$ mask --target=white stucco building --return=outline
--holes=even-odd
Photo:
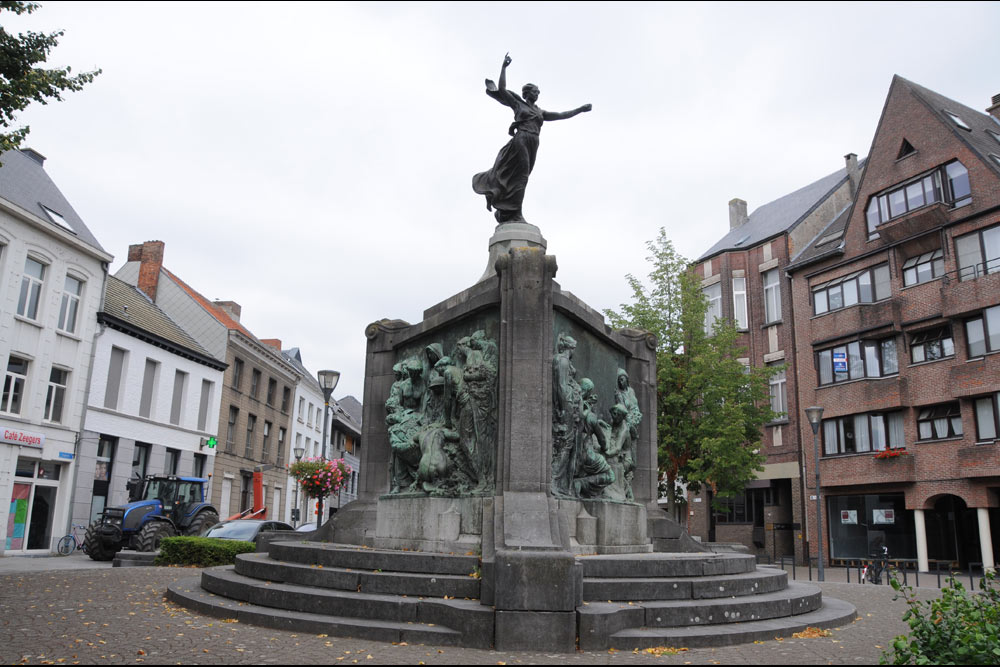
[[[43,169],[44,156],[27,149],[0,154],[0,362],[4,373],[0,409],[0,554],[11,555],[49,552],[69,528],[72,485],[88,391],[97,313],[103,297],[108,265],[112,260]]]
[[[97,337],[89,403],[77,461],[73,522],[84,525],[96,519],[105,506],[117,506],[127,502],[126,482],[131,477],[153,474],[212,477],[215,451],[206,441],[217,436],[225,362],[213,357],[151,301],[145,293],[113,276],[108,277],[104,307],[96,316],[101,329]]]

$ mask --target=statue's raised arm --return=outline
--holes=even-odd
[[[523,222],[522,205],[528,178],[533,168],[537,151],[541,126],[544,121],[563,120],[591,110],[589,103],[570,111],[560,112],[550,112],[540,109],[536,103],[541,92],[536,85],[530,83],[523,85],[521,97],[508,90],[506,84],[506,71],[512,60],[508,53],[504,58],[498,83],[486,78],[486,94],[514,110],[515,119],[507,131],[513,137],[500,151],[491,170],[473,176],[473,190],[486,197],[488,210],[495,210],[495,216],[498,222]]]

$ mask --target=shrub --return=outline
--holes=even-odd
[[[927,603],[914,599],[912,588],[902,586],[894,576],[890,584],[905,600],[908,607],[902,618],[910,627],[909,636],[901,635],[893,639],[890,650],[883,652],[880,664],[1000,664],[1000,590],[992,572],[983,577],[980,593],[970,595],[959,581],[950,576],[939,598]]]
[[[251,542],[189,536],[164,538],[160,545],[160,552],[155,561],[155,565],[189,565],[201,567],[208,567],[220,565],[234,564],[237,555],[243,553],[250,553],[255,551],[255,545]]]

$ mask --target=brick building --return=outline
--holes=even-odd
[[[794,316],[790,288],[784,272],[789,260],[822,229],[849,209],[862,166],[853,154],[846,156],[845,167],[779,199],[761,206],[748,216],[746,202],[736,198],[729,203],[730,231],[699,258],[695,265],[709,304],[706,327],[721,317],[734,321],[741,334],[738,344],[747,352],[743,362],[757,366],[776,365],[785,368],[771,379],[772,408],[785,416],[765,426],[761,447],[767,457],[763,473],[747,487],[744,496],[726,501],[725,511],[712,511],[710,491],[689,497],[689,532],[703,541],[741,543],[761,557],[802,556],[802,484],[794,355]]]
[[[853,205],[794,254],[786,271],[791,278],[796,380],[799,415],[806,405],[825,408],[819,434],[826,554],[834,563],[862,558],[886,545],[893,557],[918,559],[921,571],[936,562],[993,564],[993,554],[1000,543],[1000,420],[1000,187],[1000,99],[984,114],[896,76],[890,88]],[[793,438],[802,443],[809,500],[815,497],[812,430],[804,418],[799,418]],[[808,526],[816,526],[815,503],[808,501]]]
[[[159,240],[129,246],[128,262],[115,275],[146,293],[158,307],[186,331],[212,356],[225,362],[227,367],[222,384],[218,426],[219,441],[210,491],[211,500],[224,519],[253,505],[252,476],[257,468],[263,472],[265,501],[271,517],[281,517],[285,509],[283,502],[288,481],[284,466],[290,446],[292,396],[301,375],[281,354],[280,349],[261,341],[239,323],[241,307],[233,301],[210,301],[163,266],[164,243]]]

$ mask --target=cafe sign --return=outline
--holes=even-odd
[[[4,427],[0,427],[0,433],[2,433],[2,437],[1,441],[8,444],[41,448],[43,447],[45,439],[45,434],[27,431],[19,429]]]

